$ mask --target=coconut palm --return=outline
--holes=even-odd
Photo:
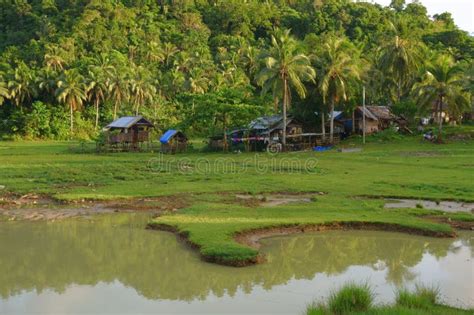
[[[63,72],[58,81],[57,85],[58,87],[55,94],[59,103],[62,103],[68,106],[70,110],[70,130],[71,136],[73,133],[73,115],[74,111],[82,107],[83,103],[87,98],[86,92],[87,88],[82,75],[75,69],[71,69]]]
[[[20,63],[9,80],[7,86],[9,90],[9,94],[10,98],[15,105],[21,107],[26,100],[30,100],[36,93],[34,74],[32,70],[24,63]]]
[[[156,93],[156,89],[152,82],[151,75],[146,69],[141,66],[135,68],[133,78],[130,83],[130,89],[131,93],[130,97],[135,109],[136,115],[138,115],[140,106],[144,104],[148,101],[150,102],[153,100]]]
[[[195,68],[190,70],[189,74],[185,82],[185,87],[192,93],[198,94],[202,94],[206,93],[209,88],[210,82],[210,81],[203,69],[199,68]]]
[[[421,64],[420,45],[416,40],[405,38],[400,35],[402,33],[403,23],[399,23],[398,27],[391,23],[392,30],[394,31],[395,35],[388,40],[385,44],[380,47],[379,52],[379,63],[382,70],[395,80],[396,88],[397,86],[397,101],[400,101],[403,93],[403,89],[414,75],[415,75]]]
[[[146,46],[146,60],[149,62],[155,63],[160,63],[164,61],[165,59],[165,55],[163,49],[159,43],[154,41],[150,41]]]
[[[325,104],[329,105],[330,111],[330,142],[333,143],[334,139],[334,111],[336,103],[348,100],[350,88],[350,84],[360,80],[361,69],[356,57],[354,58],[353,48],[349,46],[348,42],[344,39],[333,37],[329,37],[323,45],[321,55],[318,59],[319,66],[321,70],[319,85],[319,89]]]
[[[282,142],[284,147],[286,144],[286,132],[287,110],[291,104],[291,88],[293,88],[301,98],[306,98],[306,89],[303,82],[308,81],[314,81],[316,74],[315,70],[311,66],[310,60],[306,55],[299,53],[296,40],[291,37],[289,29],[282,31],[278,30],[271,36],[272,47],[263,55],[265,65],[258,75],[257,81],[262,87],[262,93],[266,93],[271,89],[275,98],[282,93],[283,99],[283,126],[284,124]]]
[[[443,121],[444,120],[441,116],[442,109],[445,104],[448,108],[448,111],[455,115],[461,115],[464,109],[469,109],[470,103],[470,94],[464,90],[465,79],[461,68],[454,61],[452,57],[444,55],[440,55],[431,63],[427,66],[427,70],[422,81],[414,86],[414,94],[420,107],[426,109],[431,109],[435,103],[439,120],[438,139],[441,142],[441,136]]]
[[[39,71],[36,80],[36,84],[39,90],[43,93],[43,97],[47,100],[51,102],[55,101],[54,97],[54,93],[57,87],[56,87],[58,76],[57,72],[49,68],[44,68]]]
[[[98,130],[99,116],[99,109],[100,103],[104,103],[107,93],[107,83],[105,75],[100,67],[96,66],[91,66],[88,72],[87,83],[87,93],[88,99],[94,103],[95,111],[95,129]]]
[[[108,97],[114,105],[114,109],[113,113],[114,119],[116,119],[118,110],[120,106],[123,102],[128,100],[129,96],[129,82],[127,78],[126,79],[126,74],[115,67],[113,71],[109,72],[109,76],[107,79],[108,93]]]
[[[178,48],[171,43],[167,42],[166,44],[165,42],[162,48],[162,52],[164,60],[165,65],[168,66],[170,65],[170,62],[172,58],[175,54],[179,52]]]
[[[9,99],[10,95],[7,86],[6,82],[4,82],[3,78],[0,74],[0,105],[2,105],[4,103],[5,99]]]
[[[62,52],[60,48],[56,46],[52,45],[51,45],[47,47],[47,51],[44,57],[45,64],[47,68],[58,72],[63,70],[66,63],[66,60],[61,56]]]

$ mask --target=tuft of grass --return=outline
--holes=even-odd
[[[406,289],[402,289],[397,292],[396,305],[405,307],[409,308],[424,309],[428,309],[433,306],[437,304],[440,292],[438,287],[432,287],[417,285],[415,292],[410,292]]]
[[[425,208],[424,207],[422,204],[418,203],[416,204],[416,208],[421,209]]]
[[[348,283],[339,290],[331,294],[328,301],[328,306],[330,311],[335,314],[345,314],[353,312],[363,312],[369,310],[371,307],[373,302],[374,296],[373,292],[368,284],[364,284]]]
[[[307,307],[305,314],[308,315],[396,315],[400,314],[407,315],[462,315],[473,314],[473,310],[464,310],[438,304],[439,289],[435,287],[417,286],[415,292],[411,292],[405,289],[401,289],[397,293],[396,303],[393,305],[373,306],[373,294],[370,288],[367,284],[359,285],[352,283],[344,285],[339,291],[334,292],[329,298],[327,304],[321,302],[312,304]]]
[[[314,303],[313,303],[309,305],[308,306],[305,313],[307,315],[331,315],[331,313],[328,309],[326,305],[319,303],[320,304]]]

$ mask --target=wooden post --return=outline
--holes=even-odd
[[[223,151],[226,152],[228,151],[227,136],[226,118],[226,116],[225,111],[223,114],[223,122],[224,136]]]
[[[367,143],[366,142],[366,119],[365,115],[366,107],[366,98],[365,85],[363,88],[363,122],[363,144]]]
[[[324,112],[322,109],[321,111],[321,115],[322,131],[322,139],[324,143],[326,139],[325,122]]]

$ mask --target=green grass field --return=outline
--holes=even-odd
[[[208,259],[225,263],[253,261],[259,256],[257,250],[238,243],[233,239],[236,233],[248,230],[284,226],[326,224],[337,222],[359,222],[384,224],[431,234],[449,235],[452,231],[450,226],[423,219],[422,215],[429,215],[467,222],[474,221],[472,214],[445,214],[424,209],[384,209],[384,197],[395,197],[445,200],[474,201],[474,140],[454,141],[441,145],[424,142],[417,136],[385,142],[374,136],[361,152],[343,153],[333,150],[321,153],[313,152],[287,153],[274,156],[263,153],[229,154],[193,152],[181,155],[160,157],[158,153],[122,153],[102,155],[91,153],[77,153],[78,144],[51,142],[0,142],[0,185],[4,186],[0,194],[42,194],[61,201],[134,199],[147,197],[173,196],[178,200],[186,200],[187,208],[164,214],[153,221],[151,225],[171,227],[186,236]],[[267,207],[241,202],[235,198],[236,193],[244,193],[252,195],[278,193],[282,192],[290,194],[325,192],[312,198],[310,202]],[[357,139],[340,145],[348,147],[361,147]],[[464,127],[464,132],[473,132],[473,127]]]

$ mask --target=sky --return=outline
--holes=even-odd
[[[456,24],[462,29],[471,33],[474,34],[474,0],[421,0],[421,2],[427,9],[430,15],[432,16],[437,13],[450,12],[452,15]],[[389,5],[392,0],[366,0],[369,2],[374,2],[378,3],[382,5]],[[410,0],[405,1],[410,4],[411,0]]]

